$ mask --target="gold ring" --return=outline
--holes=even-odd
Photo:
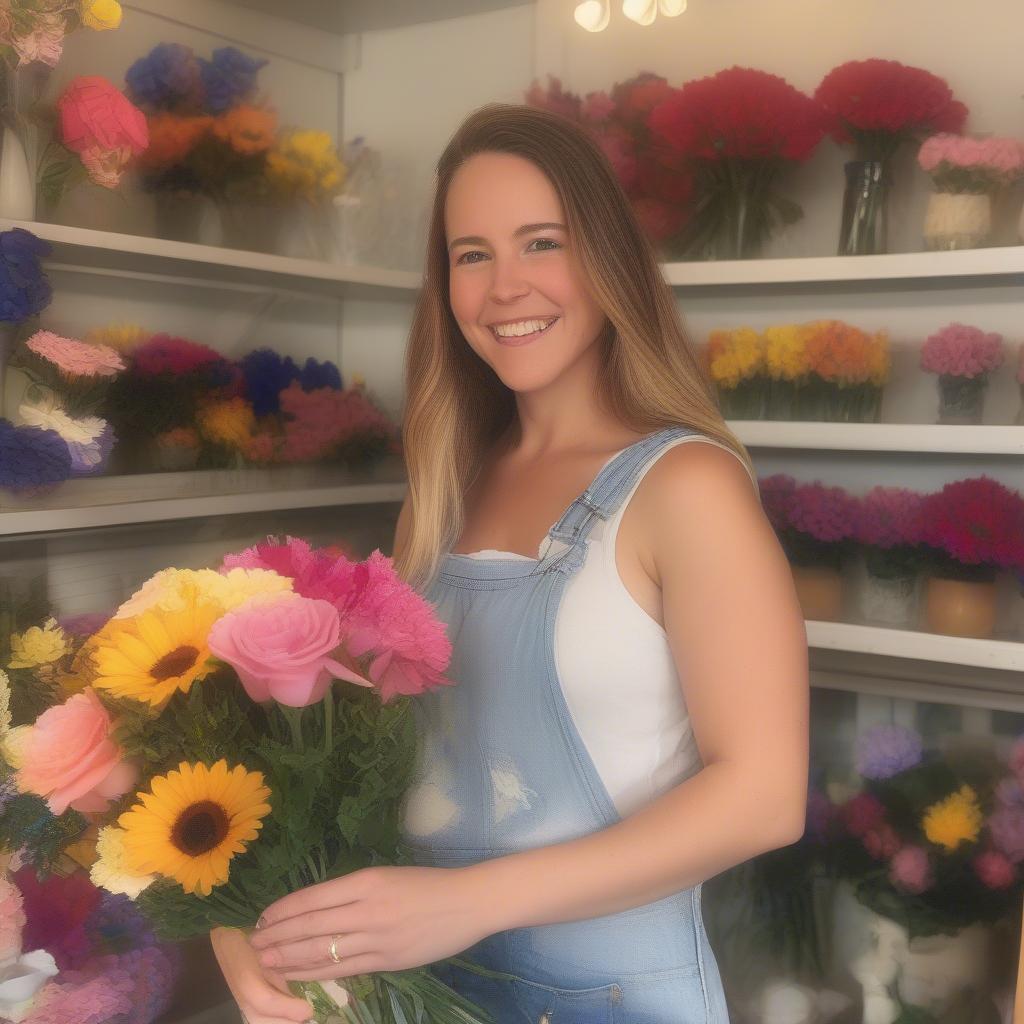
[[[340,934],[336,934],[332,936],[329,948],[329,955],[332,961],[337,964],[341,962],[342,957],[338,954],[336,942],[343,936]]]

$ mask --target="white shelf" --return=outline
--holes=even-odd
[[[673,286],[690,287],[801,284],[819,282],[860,282],[919,281],[948,278],[1008,278],[1017,280],[1008,283],[1024,283],[1024,246],[1004,246],[956,251],[923,252],[860,256],[834,256],[666,263],[661,265],[666,279]]]
[[[783,448],[817,450],[1007,455],[1024,456],[1024,425],[977,425],[853,423],[794,421],[730,420],[729,425],[746,447],[754,448]]]
[[[806,624],[808,643],[811,647],[933,662],[937,662],[1005,671],[1024,672],[1024,643],[1007,640],[964,638],[926,632],[911,631],[849,623],[808,620]]]
[[[293,258],[250,251],[45,223],[0,219],[0,231],[20,226],[52,244],[53,251],[46,261],[47,267],[106,272],[123,277],[142,276],[172,278],[208,287],[212,284],[255,287],[342,297],[407,293],[411,295],[421,287],[421,273]]]

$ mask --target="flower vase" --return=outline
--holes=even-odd
[[[946,635],[980,638],[992,638],[997,617],[997,589],[995,581],[981,580],[959,580],[931,575],[927,580],[925,591],[925,622],[930,631]]]
[[[868,623],[896,628],[909,628],[916,619],[917,577],[912,575],[883,576],[868,570],[863,581],[860,605],[862,618]]]
[[[254,202],[224,202],[218,204],[221,225],[222,243],[225,247],[275,254],[279,252],[284,222],[284,208],[278,204]]]
[[[831,566],[817,565],[802,566],[791,564],[791,570],[798,598],[805,620],[838,621],[842,614],[842,576],[840,570]]]
[[[0,145],[0,216],[16,220],[33,221],[35,213],[35,195],[34,180],[30,170],[27,154],[21,138],[16,130],[8,124],[4,124]]]
[[[285,210],[285,236],[282,252],[287,256],[330,262],[341,262],[342,252],[339,233],[340,220],[334,203],[315,203],[300,201]]]
[[[953,250],[974,248],[982,245],[989,239],[992,229],[992,202],[989,194],[934,192],[930,196],[926,212],[923,235],[926,248],[930,250]]]
[[[938,380],[939,395],[938,424],[980,424],[982,420],[985,395],[988,379],[984,374],[971,378],[940,373]]]
[[[857,255],[885,253],[887,249],[888,223],[888,206],[891,183],[888,162],[869,160],[865,161],[852,161],[845,164],[846,185],[843,200],[840,236],[838,255]]]

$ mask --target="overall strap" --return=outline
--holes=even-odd
[[[569,507],[549,534],[553,539],[575,546],[586,538],[597,518],[606,520],[614,514],[649,459],[676,439],[698,433],[690,427],[672,426],[660,430],[642,439],[619,453],[597,476],[591,484]]]

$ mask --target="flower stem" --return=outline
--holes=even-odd
[[[332,753],[333,747],[334,694],[333,686],[328,688],[323,701],[324,707],[324,720],[325,752],[328,756]]]
[[[301,723],[303,708],[290,707],[282,705],[281,709],[285,717],[288,722],[291,733],[293,745],[296,750],[300,752],[304,752],[304,744]]]

